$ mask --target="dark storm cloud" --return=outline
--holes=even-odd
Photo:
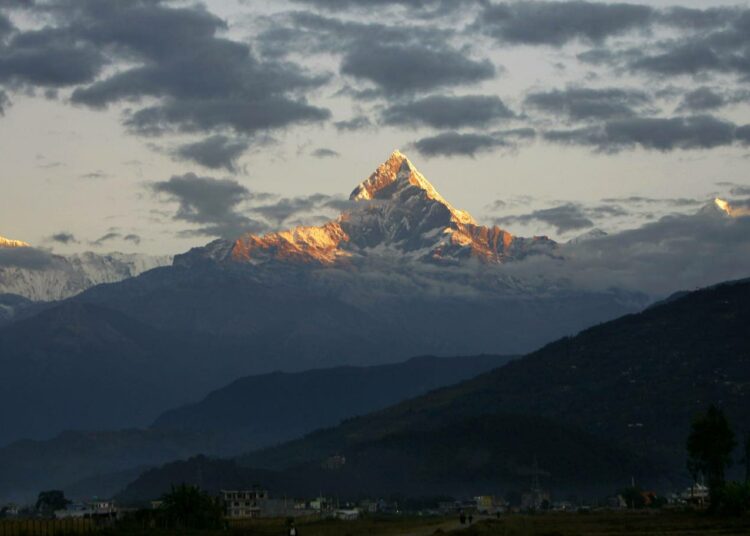
[[[0,13],[0,38],[1,38],[10,33],[14,30],[14,26],[8,18],[2,13]],[[0,3],[0,8],[2,5]]]
[[[678,109],[691,112],[703,112],[720,108],[726,104],[726,99],[721,95],[715,92],[711,89],[707,87],[701,87],[686,94],[683,98]]]
[[[184,232],[183,234],[214,236],[233,238],[247,231],[259,231],[265,228],[263,224],[245,216],[238,211],[240,204],[253,197],[250,191],[235,180],[227,179],[216,179],[209,177],[200,177],[191,172],[181,176],[173,176],[169,180],[152,183],[150,187],[154,193],[166,195],[167,201],[179,203],[173,219],[194,224],[201,227]]]
[[[340,156],[340,154],[334,150],[327,148],[318,148],[311,152],[311,156],[318,158],[335,158]]]
[[[305,214],[308,220],[317,219],[322,219],[320,212],[341,211],[346,210],[352,206],[352,202],[339,196],[331,196],[319,193],[308,196],[302,196],[290,198],[283,198],[273,203],[253,207],[252,210],[278,227],[294,217],[299,218]]]
[[[301,11],[280,13],[266,19],[267,28],[258,35],[257,41],[263,54],[272,57],[283,57],[293,52],[308,54],[312,52],[340,54],[347,50],[359,47],[366,47],[373,43],[398,43],[403,46],[409,46],[421,44],[433,47],[442,47],[454,35],[455,31],[436,27],[432,25],[412,24],[401,22],[392,22],[388,24],[347,20]]]
[[[0,116],[4,116],[6,111],[12,104],[12,103],[6,92],[0,89]]]
[[[710,116],[691,116],[668,118],[633,118],[608,121],[599,126],[568,130],[555,130],[544,133],[544,137],[549,141],[563,144],[592,146],[603,152],[614,152],[637,147],[665,152],[680,149],[708,149],[732,144],[737,140],[743,140],[743,128],[738,128],[733,123]]]
[[[628,66],[632,71],[644,71],[655,74],[664,75],[677,75],[688,74],[693,75],[710,70],[726,70],[724,59],[712,48],[701,42],[687,42],[668,49],[664,52],[641,57],[630,62]]]
[[[232,139],[223,135],[215,135],[197,142],[182,145],[175,150],[173,154],[174,157],[182,160],[192,161],[208,168],[215,169],[223,168],[231,172],[236,171],[236,165],[237,159],[249,148],[249,141],[242,139]]]
[[[142,239],[141,239],[140,235],[135,234],[131,233],[132,234],[127,234],[123,236],[123,240],[131,242],[136,245],[140,244]]]
[[[344,55],[341,66],[341,72],[358,79],[372,82],[385,94],[395,95],[427,91],[439,88],[473,84],[494,78],[496,70],[493,64],[487,60],[473,60],[457,50],[447,46],[436,48],[419,45],[409,45],[372,43],[367,46],[358,46]]]
[[[335,10],[357,8],[368,9],[377,7],[392,6],[402,6],[414,8],[432,7],[436,5],[452,3],[457,4],[461,4],[462,0],[292,0],[296,3],[310,5],[330,10]],[[463,4],[468,2],[463,0]]]
[[[121,232],[113,231],[109,231],[95,240],[89,242],[90,245],[96,247],[101,247],[110,241],[122,238]]]
[[[54,258],[50,252],[44,250],[31,247],[20,247],[18,248],[0,248],[0,268],[4,268],[8,267],[35,270],[42,270],[47,268],[54,263]]]
[[[746,145],[750,145],[750,125],[743,125],[745,126],[738,127],[735,132],[735,137],[736,135],[737,140]]]
[[[420,139],[413,143],[415,149],[421,154],[425,156],[469,156],[473,157],[477,152],[490,151],[498,147],[505,146],[505,142],[490,135],[484,134],[464,134],[456,132],[446,132],[437,135]]]
[[[482,4],[484,0],[291,0],[297,3],[331,11],[338,11],[346,9],[352,10],[367,11],[378,8],[399,7],[407,9],[413,14],[424,17],[433,17],[446,15],[465,8]]]
[[[107,61],[102,51],[90,42],[82,41],[73,33],[66,29],[46,27],[40,30],[15,33],[5,46],[0,45],[0,82],[24,85],[47,87],[65,87],[93,81]]]
[[[91,172],[80,175],[80,178],[85,179],[93,179],[95,180],[108,178],[109,176],[110,175],[100,170],[99,170]]]
[[[458,156],[473,157],[478,153],[491,151],[503,148],[515,148],[518,142],[525,139],[535,138],[535,130],[528,128],[523,128],[496,132],[487,134],[447,132],[417,140],[412,145],[419,153],[427,157],[439,156],[450,157]]]
[[[0,0],[0,7],[9,8],[27,8],[33,6],[36,0]]]
[[[410,102],[394,104],[386,108],[381,115],[383,123],[390,125],[401,125],[414,126],[425,125],[437,128],[448,128],[452,129],[471,126],[475,127],[488,125],[502,119],[507,119],[515,117],[514,113],[507,107],[499,97],[490,95],[444,96],[437,95],[427,97]]]
[[[529,93],[524,101],[527,106],[574,121],[580,121],[635,116],[637,110],[651,103],[651,97],[642,91],[613,88],[597,89],[572,87],[564,90],[557,90]]]
[[[527,214],[506,216],[495,219],[495,223],[499,225],[504,225],[517,223],[522,224],[526,224],[538,222],[554,227],[559,234],[563,234],[570,231],[584,229],[593,227],[594,223],[586,214],[582,206],[571,203],[567,203],[562,205],[550,208],[536,210]]]
[[[680,30],[680,34],[674,38],[624,50],[611,50],[601,49],[578,55],[581,60],[596,63],[604,63],[651,75],[662,76],[696,75],[710,72],[721,73],[734,73],[746,78],[750,75],[750,10],[739,8],[722,8],[717,10],[690,10],[664,11],[659,13],[659,22],[663,24],[671,24]],[[692,24],[680,24],[680,18],[691,18]]]
[[[581,1],[555,2],[534,1],[495,4],[488,2],[474,24],[479,30],[503,43],[559,46],[577,39],[597,43],[632,30],[640,29],[649,26],[655,11],[647,6],[622,3],[607,4]]]
[[[339,131],[353,131],[366,129],[372,127],[372,123],[368,117],[360,115],[352,118],[352,119],[335,122],[333,123],[335,128]]]
[[[650,293],[654,295],[665,295],[675,291],[710,285],[723,281],[747,277],[747,259],[750,254],[750,217],[731,218],[711,207],[692,215],[670,215],[636,229],[621,232],[590,241],[584,241],[566,247],[560,251],[564,261],[540,257],[519,262],[504,268],[511,274],[528,276],[554,274],[558,279],[578,287],[602,290],[615,287]]]
[[[657,12],[656,17],[656,21],[664,25],[671,26],[682,29],[705,30],[723,26],[730,22],[742,12],[735,8],[716,8],[700,9],[680,7],[672,7]]]
[[[128,2],[109,0],[51,0],[34,8],[39,15],[54,23],[37,30],[13,33],[6,45],[0,45],[0,81],[44,87],[77,86],[71,96],[71,102],[94,108],[102,108],[117,101],[137,102],[146,97],[157,100],[144,108],[134,110],[126,117],[125,124],[138,134],[158,134],[169,131],[210,131],[230,129],[242,133],[285,127],[292,124],[326,120],[330,111],[309,104],[302,95],[326,82],[326,77],[309,75],[293,63],[260,61],[246,44],[218,36],[228,27],[226,23],[199,5],[181,6],[158,0],[135,0]],[[103,67],[116,64],[125,68],[105,73]]]
[[[79,243],[74,234],[67,232],[63,231],[52,235],[47,240],[54,242],[67,245],[68,244],[75,244]]]
[[[281,97],[270,97],[265,100],[248,100],[241,98],[230,97],[205,100],[198,99],[194,100],[182,99],[169,101],[160,105],[144,108],[134,113],[125,120],[125,125],[135,133],[148,136],[161,135],[170,131],[175,127],[182,132],[208,131],[225,128],[230,128],[240,133],[252,134],[265,129],[281,128],[296,123],[317,122],[325,120],[331,116],[329,111],[311,106],[301,101],[294,101]]]
[[[133,243],[135,245],[139,245],[141,242],[141,236],[133,233],[123,235],[121,232],[115,230],[111,230],[106,233],[97,239],[89,242],[89,245],[96,247],[103,247],[105,244],[114,240],[120,240]]]
[[[683,207],[703,205],[704,201],[702,200],[687,198],[656,198],[641,196],[627,196],[629,197],[606,198],[602,199],[603,202],[608,203],[630,204],[639,205],[645,204],[647,205],[652,204],[667,205],[677,207]]]

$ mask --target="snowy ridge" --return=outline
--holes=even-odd
[[[203,248],[198,248],[175,259],[178,264],[189,264],[200,259],[221,262],[246,263],[256,265],[272,261],[300,264],[335,265],[361,261],[383,252],[423,262],[455,264],[467,259],[475,259],[484,263],[501,263],[536,254],[553,255],[558,245],[546,237],[522,238],[514,236],[496,226],[488,227],[480,225],[466,212],[455,208],[439,194],[429,182],[402,153],[395,151],[376,171],[358,185],[349,197],[356,202],[354,207],[345,211],[336,219],[318,227],[302,227],[260,236],[247,233],[234,241],[216,241]]]
[[[13,248],[26,247],[30,247],[30,244],[22,241],[16,240],[8,239],[4,237],[0,236],[0,248]]]
[[[48,264],[42,267],[28,268],[17,266],[0,266],[0,294],[14,294],[35,301],[52,301],[64,299],[75,295],[97,284],[118,282],[154,268],[170,264],[172,260],[171,256],[154,256],[118,253],[100,254],[87,252],[68,256],[51,255]]]

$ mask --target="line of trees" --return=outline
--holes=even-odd
[[[688,457],[687,468],[696,483],[702,476],[709,488],[710,510],[717,513],[738,514],[750,511],[750,431],[745,435],[742,462],[745,466],[745,482],[726,482],[726,471],[732,464],[732,454],[737,445],[736,437],[723,411],[712,404],[707,411],[694,419],[687,442]]]

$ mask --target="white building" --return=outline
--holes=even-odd
[[[351,521],[358,519],[360,515],[360,511],[357,509],[339,509],[334,512],[334,517],[338,519]]]
[[[258,489],[252,490],[222,490],[221,495],[225,508],[226,517],[233,519],[239,519],[256,518],[260,516],[262,504],[269,499],[267,491]]]

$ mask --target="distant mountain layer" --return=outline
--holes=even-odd
[[[213,455],[232,455],[298,437],[318,428],[336,425],[344,419],[367,413],[430,390],[463,380],[507,363],[511,358],[500,356],[478,356],[455,358],[419,357],[403,363],[373,367],[343,367],[290,374],[276,373],[243,378],[210,394],[200,402],[172,410],[159,417],[150,429],[89,432],[66,432],[50,440],[38,441],[19,441],[0,449],[0,499],[19,499],[33,496],[39,489],[60,488],[81,494],[105,496],[125,484],[118,479],[134,470],[201,453]],[[133,381],[133,389],[138,389],[136,381],[128,376],[121,388],[111,384],[107,387],[121,393]],[[34,408],[39,415],[54,414],[52,408]],[[123,340],[126,351],[131,342]],[[87,411],[82,406],[75,411]],[[108,405],[104,410],[113,411]]]
[[[13,294],[35,301],[55,301],[73,296],[97,284],[117,282],[129,278],[156,267],[171,264],[172,260],[171,256],[154,256],[118,253],[100,254],[89,252],[64,256],[58,255],[35,249],[25,242],[4,239],[0,236],[0,251],[4,250],[5,254],[0,254],[0,294]]]
[[[191,400],[190,393],[205,392],[226,380],[226,372],[216,373],[206,357],[222,351],[227,361],[231,359],[231,346],[189,334],[164,333],[115,311],[90,304],[65,302],[60,305],[0,329],[0,406],[3,410],[0,444],[25,437],[49,437],[69,428],[96,429],[117,428],[147,424],[162,410]]]
[[[356,188],[340,216],[326,225],[215,242],[177,257],[172,265],[150,269],[135,277],[127,277],[148,266],[131,262],[116,276],[123,281],[93,286],[58,305],[35,306],[0,299],[0,316],[17,320],[0,331],[1,370],[0,406],[15,408],[0,430],[0,443],[23,438],[49,438],[67,429],[115,429],[144,426],[163,411],[194,400],[240,377],[277,371],[292,372],[345,365],[360,366],[398,362],[417,355],[513,355],[529,352],[549,341],[646,306],[651,299],[643,294],[611,288],[599,292],[570,286],[566,278],[529,276],[507,269],[523,259],[538,258],[561,264],[559,245],[543,237],[523,239],[498,228],[478,225],[468,214],[452,207],[401,153],[395,153]],[[11,277],[11,284],[29,289],[11,288],[12,293],[49,297],[46,276],[84,272],[104,261],[102,256],[76,262],[48,255],[24,261],[41,263]],[[106,277],[85,276],[85,283],[59,287],[61,297]],[[63,262],[66,268],[60,272],[41,269],[45,262]],[[2,256],[19,264],[23,256],[39,250],[20,246],[21,258]],[[32,396],[24,386],[34,386]]]
[[[634,314],[591,328],[572,338],[564,338],[507,365],[476,378],[309,435],[304,438],[240,457],[240,465],[271,472],[279,494],[295,487],[294,474],[315,474],[332,455],[345,456],[345,469],[328,473],[326,492],[343,492],[361,487],[371,491],[408,493],[507,490],[524,486],[536,461],[543,484],[561,492],[613,489],[629,481],[628,472],[646,486],[665,487],[684,477],[684,446],[692,417],[712,403],[722,406],[738,432],[750,429],[750,288],[749,282],[737,282],[697,291]],[[184,475],[174,466],[145,474],[123,491],[122,498],[146,498],[175,478],[193,475],[188,464]]]
[[[258,485],[267,488],[274,497],[336,496],[343,500],[367,497],[402,497],[475,496],[481,493],[503,495],[507,492],[525,490],[531,485],[537,459],[547,461],[539,477],[545,488],[592,498],[611,491],[613,486],[625,485],[633,477],[642,478],[659,469],[639,455],[613,446],[574,427],[566,426],[541,417],[506,414],[492,415],[444,423],[432,422],[432,426],[397,432],[381,439],[340,450],[332,442],[329,449],[338,456],[278,469],[255,468],[230,460],[199,457],[167,464],[159,468],[147,470],[115,496],[119,502],[137,504],[160,496],[175,483],[191,483],[213,492],[228,488],[245,489]]]
[[[166,412],[153,422],[152,429],[188,432],[212,432],[226,437],[225,448],[236,452],[246,451],[255,444],[272,444],[298,437],[317,429],[338,424],[341,420],[383,408],[412,396],[461,381],[505,364],[511,360],[508,356],[483,356],[448,358],[420,357],[401,363],[368,367],[341,367],[294,373],[279,372],[242,378],[210,394],[200,402]]]

